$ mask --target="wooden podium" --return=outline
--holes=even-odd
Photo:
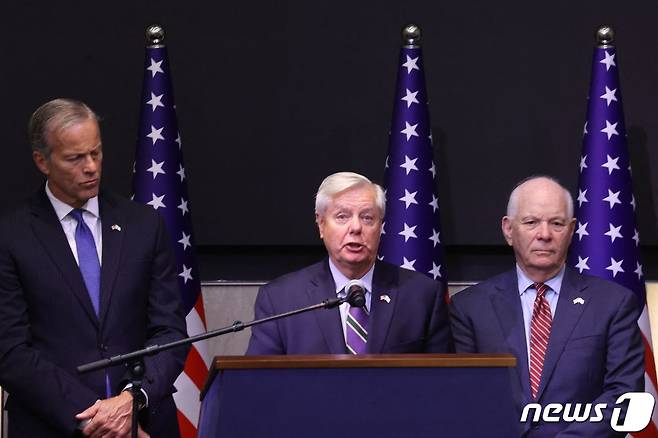
[[[511,369],[517,361],[510,355],[415,354],[398,355],[239,356],[216,357],[203,393],[198,436],[202,438],[229,437],[420,437],[517,437],[519,432],[509,381]]]

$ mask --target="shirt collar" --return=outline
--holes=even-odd
[[[344,289],[347,284],[350,280],[338,269],[329,257],[329,267],[336,286],[336,294],[339,295],[344,294]],[[359,279],[365,284],[366,289],[366,293],[370,293],[372,290],[372,283],[374,268],[374,263],[373,266],[368,270],[364,276]]]
[[[55,196],[50,189],[46,181],[45,190],[47,195],[55,211],[59,221],[62,221],[63,218],[69,215],[69,214],[74,208],[62,201],[55,197]],[[81,208],[98,218],[99,216],[99,211],[98,196],[89,199]]]
[[[519,294],[523,295],[527,289],[531,287],[535,282],[526,276],[524,272],[517,263],[516,268]],[[546,285],[558,295],[559,295],[565,271],[565,266],[563,266],[559,272],[555,276],[548,280],[543,282]]]

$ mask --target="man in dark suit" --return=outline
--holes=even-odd
[[[43,187],[23,205],[3,216],[0,222],[0,383],[10,392],[7,404],[9,437],[130,436],[131,399],[125,366],[83,374],[76,374],[77,365],[144,347],[184,338],[186,334],[173,259],[163,222],[152,209],[99,190],[103,153],[97,117],[84,103],[66,99],[57,99],[44,104],[32,116],[29,126],[35,164],[48,179]],[[140,404],[140,436],[178,437],[176,414],[172,396],[174,381],[181,371],[187,349],[181,348],[147,358],[142,392],[137,394]]]
[[[366,292],[366,309],[357,309],[345,303],[338,309],[318,310],[253,327],[247,354],[335,354],[449,352],[452,348],[445,298],[445,291],[440,284],[419,273],[402,269],[376,260],[385,208],[385,198],[382,188],[361,175],[347,172],[341,172],[329,176],[322,182],[316,197],[316,221],[329,258],[296,272],[285,275],[261,288],[255,303],[256,318],[261,318],[320,302],[326,299],[344,296],[346,286],[350,280],[361,280]]]
[[[512,371],[511,384],[516,397],[517,418],[521,418],[522,408],[531,402],[545,406],[550,403],[607,403],[602,422],[532,422],[533,410],[525,423],[520,424],[522,436],[535,437],[575,436],[590,437],[616,436],[610,426],[611,411],[618,397],[625,392],[643,390],[643,346],[637,322],[640,311],[633,292],[608,281],[580,274],[565,265],[568,247],[574,231],[573,202],[569,192],[553,179],[546,177],[532,177],[521,182],[510,195],[506,216],[502,220],[502,231],[509,245],[513,247],[516,258],[516,268],[454,295],[450,308],[452,327],[457,352],[476,353],[513,353],[517,359],[517,367]]]

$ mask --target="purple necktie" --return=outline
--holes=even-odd
[[[353,354],[366,354],[368,333],[367,331],[368,327],[369,314],[365,307],[358,307],[350,306],[346,318],[346,345],[349,351]]]
[[[93,234],[83,219],[83,209],[74,209],[69,213],[77,222],[77,226],[75,232],[75,238],[77,250],[79,267],[90,298],[95,312],[97,316],[99,315],[100,295],[100,277],[101,269]]]
[[[74,209],[69,213],[77,222],[77,226],[75,232],[75,237],[79,267],[96,315],[99,316],[100,298],[100,281],[101,269],[93,234],[83,219],[83,209]],[[106,371],[105,377],[106,395],[108,399],[111,395],[111,386],[109,380],[109,376]]]

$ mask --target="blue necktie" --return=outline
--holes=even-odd
[[[99,316],[100,296],[100,279],[101,269],[93,234],[83,219],[83,209],[74,209],[69,213],[77,222],[75,237],[79,267],[96,315]],[[109,380],[109,376],[106,372],[105,377],[106,395],[108,399],[111,395],[111,386]]]
[[[71,216],[77,220],[77,226],[75,232],[75,238],[77,250],[79,267],[94,309],[97,316],[99,315],[100,295],[100,276],[101,270],[96,247],[93,236],[90,229],[84,221],[82,215],[84,210],[80,209],[75,209],[70,212]]]

